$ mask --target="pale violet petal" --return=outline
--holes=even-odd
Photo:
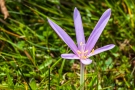
[[[107,45],[97,49],[89,54],[88,57],[95,55],[100,53],[111,49],[115,47],[115,45],[114,44],[110,44],[108,45]]]
[[[83,28],[82,21],[80,13],[76,7],[74,10],[74,23],[76,35],[76,37],[79,50],[81,48],[80,44],[82,41],[82,44],[86,44],[85,43],[84,31]]]
[[[77,53],[77,51],[78,49],[74,42],[68,34],[59,26],[53,22],[49,19],[48,20],[48,21],[51,26],[54,30],[59,36],[70,48],[76,55]]]
[[[93,61],[89,59],[81,60],[83,59],[80,60],[82,64],[83,63],[85,65],[91,64],[92,62]]]
[[[86,51],[87,49],[89,54],[91,50],[92,50],[96,43],[99,38],[99,36],[100,36],[108,21],[110,17],[111,13],[111,9],[109,9],[105,11],[96,25],[94,29],[88,39],[86,45]]]
[[[69,54],[61,54],[61,57],[65,59],[78,59],[80,58],[76,55],[71,53]]]

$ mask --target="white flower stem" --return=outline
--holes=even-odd
[[[85,65],[84,64],[80,62],[80,67],[81,65],[80,72],[80,86],[81,86],[80,90],[84,90],[84,70],[85,72],[84,68],[85,70]]]

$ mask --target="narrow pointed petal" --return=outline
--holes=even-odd
[[[71,54],[61,54],[61,57],[65,59],[79,59],[79,57],[74,54],[70,53]]]
[[[74,10],[74,23],[76,35],[76,37],[78,45],[79,50],[81,48],[80,45],[81,41],[84,45],[85,44],[85,40],[83,27],[82,22],[81,16],[78,10],[77,9],[76,7]]]
[[[48,18],[48,21],[51,26],[60,37],[70,48],[76,55],[77,53],[77,49],[78,51],[77,47],[74,42],[68,34],[59,26],[50,20]]]
[[[114,44],[111,44],[104,46],[95,50],[94,52],[89,54],[88,57],[95,55],[100,53],[111,49],[115,47],[115,45]]]
[[[87,43],[86,44],[86,51],[87,49],[89,54],[91,50],[92,50],[96,43],[98,39],[106,25],[110,17],[111,13],[111,9],[109,9],[105,11],[96,25],[89,38],[88,39]]]
[[[79,60],[85,65],[87,65],[92,63],[92,60],[88,59],[84,59],[86,60]]]

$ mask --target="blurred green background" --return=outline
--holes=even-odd
[[[109,51],[105,52],[92,57],[93,63],[87,66],[86,65],[85,86],[85,90],[135,90],[135,41],[134,37],[135,33],[135,0],[6,0],[6,6],[10,15],[10,17],[5,20],[3,19],[4,17],[2,13],[0,15],[0,90],[30,90],[30,88],[33,90],[76,90],[80,88],[79,83],[79,78],[80,64],[78,60],[65,60],[60,57],[61,54],[71,52],[67,46],[58,36],[50,26],[47,21],[47,18],[49,18],[55,22],[65,30],[72,38],[76,42],[73,20],[73,11],[76,6],[81,13],[86,39],[86,41],[89,36],[103,12],[109,8],[112,10],[111,17],[96,45],[95,48],[101,47],[108,44],[114,44],[117,46],[115,48]]]

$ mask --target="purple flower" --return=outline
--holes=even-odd
[[[102,47],[95,50],[93,49],[98,39],[106,25],[110,17],[111,13],[111,9],[107,9],[103,14],[95,27],[88,39],[87,42],[85,42],[84,31],[83,29],[81,17],[79,12],[76,7],[74,10],[74,23],[76,35],[77,43],[77,47],[76,45],[69,35],[59,26],[50,20],[48,18],[48,21],[51,26],[55,31],[61,38],[70,48],[73,52],[73,53],[66,54],[62,54],[61,57],[67,59],[79,59],[84,65],[88,65],[88,64],[92,63],[92,60],[88,58],[90,57],[97,54],[111,49],[114,48],[115,45],[114,44],[110,44]]]

